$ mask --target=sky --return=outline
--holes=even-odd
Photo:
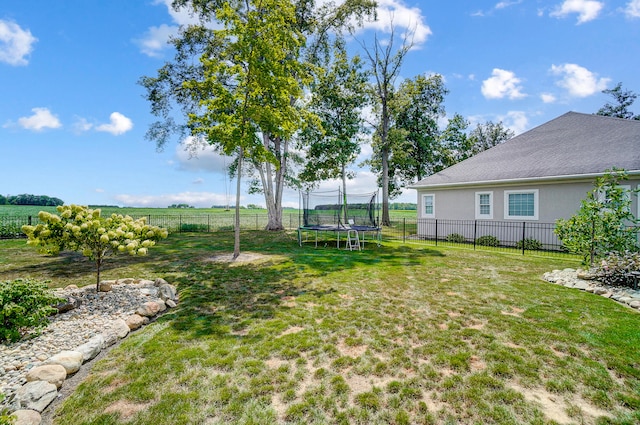
[[[185,149],[185,141],[176,140],[161,151],[144,134],[155,119],[138,80],[144,76],[154,76],[159,68],[174,55],[167,41],[182,26],[194,21],[186,9],[175,13],[169,6],[170,0],[3,0],[0,4],[0,195],[34,194],[61,198],[66,204],[156,207],[184,203],[197,207],[234,204],[235,184],[223,171],[230,160],[205,149],[194,158]],[[501,122],[518,135],[569,111],[593,113],[613,98],[601,92],[621,82],[624,89],[640,94],[640,0],[514,0],[510,1],[460,0],[378,0],[378,21],[368,22],[349,39],[350,52],[363,55],[361,44],[371,46],[374,35],[385,41],[393,24],[397,29],[413,33],[413,47],[406,57],[396,83],[420,75],[442,74],[448,91],[444,104],[448,118],[459,112],[474,125],[485,121]],[[347,184],[351,193],[369,192],[376,187],[376,178],[367,167],[355,167],[356,177]],[[249,195],[245,186],[241,193],[241,204],[266,205],[261,194]],[[283,205],[298,208],[300,198],[295,190],[285,191]],[[395,202],[416,202],[416,191],[407,189]],[[364,144],[357,164],[371,156],[371,146]],[[321,182],[321,189],[338,189],[338,181]],[[631,109],[640,114],[640,99]]]

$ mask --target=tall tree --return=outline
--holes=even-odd
[[[628,119],[640,120],[640,114],[635,115],[628,109],[634,102],[639,95],[629,90],[623,90],[621,81],[612,89],[606,89],[601,92],[610,95],[614,98],[615,102],[614,104],[608,102],[595,113],[597,115],[607,116]]]
[[[365,130],[361,113],[366,101],[367,76],[362,71],[362,64],[358,55],[349,61],[343,39],[337,39],[334,44],[334,53],[330,63],[323,64],[326,72],[319,75],[312,86],[311,97],[308,108],[319,120],[310,124],[301,134],[300,138],[306,149],[306,161],[299,177],[301,181],[312,185],[318,181],[336,178],[342,179],[343,193],[346,193],[346,181],[349,176],[346,168],[354,162],[360,151],[361,135]]]
[[[420,75],[402,82],[399,87],[396,99],[392,106],[395,119],[395,127],[403,132],[398,144],[391,145],[392,153],[390,163],[390,171],[402,185],[411,184],[442,169],[441,150],[439,144],[439,135],[438,120],[446,114],[443,104],[445,95],[448,93],[441,75],[436,74],[428,77]]]
[[[389,206],[390,190],[390,171],[389,162],[392,151],[392,143],[397,140],[399,135],[393,133],[393,122],[392,103],[394,99],[396,78],[398,77],[403,60],[413,45],[410,34],[406,33],[399,48],[395,46],[395,28],[392,22],[389,40],[380,41],[375,35],[373,46],[369,47],[362,43],[363,48],[370,63],[370,70],[373,80],[370,89],[374,106],[375,121],[371,123],[375,131],[372,143],[375,158],[372,162],[379,162],[380,181],[382,188],[382,225],[390,226]]]
[[[488,120],[486,123],[477,125],[475,129],[469,134],[469,141],[470,149],[467,158],[495,146],[513,137],[515,132],[503,126],[502,122],[494,123]]]
[[[462,115],[456,113],[448,122],[447,126],[440,135],[439,139],[439,143],[442,153],[441,157],[443,164],[441,165],[445,168],[455,164],[469,157],[472,145],[472,141],[468,136],[466,131],[470,124]]]
[[[374,3],[369,0],[348,0],[337,6],[331,2],[317,8],[313,0],[174,0],[172,5],[176,10],[186,6],[200,16],[200,24],[182,28],[180,34],[172,40],[176,53],[174,60],[165,64],[154,77],[144,77],[139,81],[146,89],[152,112],[161,119],[150,127],[147,136],[161,148],[176,134],[181,138],[196,134],[225,154],[236,155],[235,169],[241,177],[245,155],[249,155],[246,161],[259,177],[259,186],[264,195],[269,217],[267,229],[274,230],[282,229],[282,195],[288,171],[291,135],[300,128],[305,114],[296,107],[315,68],[311,62],[321,54],[331,34],[360,20],[373,10]],[[190,117],[186,123],[176,120],[173,112],[176,108],[183,117]],[[212,22],[225,26],[222,30],[213,28]],[[234,146],[231,140],[236,140],[243,146]],[[218,127],[214,132],[204,129]],[[228,125],[236,130],[224,130]]]

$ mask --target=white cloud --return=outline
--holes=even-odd
[[[372,30],[390,34],[393,27],[405,29],[405,32],[414,43],[414,48],[419,47],[426,42],[428,38],[432,33],[430,27],[424,23],[424,18],[420,9],[416,7],[408,7],[402,2],[398,0],[379,0],[377,10],[377,21],[366,21],[364,24],[364,30]]]
[[[232,162],[232,158],[220,154],[215,148],[204,141],[193,137],[188,137],[176,146],[175,159],[178,165],[178,169],[188,171],[203,171],[226,174],[228,165]]]
[[[163,25],[149,27],[149,28],[142,38],[134,40],[144,54],[151,57],[162,57],[162,54],[165,49],[169,48],[168,42],[170,38],[178,33],[179,27],[170,25],[162,24]]]
[[[511,71],[494,68],[491,77],[483,81],[481,90],[486,99],[501,99],[507,97],[510,99],[518,99],[526,97],[526,94],[521,92],[522,88],[520,85],[521,80]]]
[[[78,134],[86,132],[92,129],[93,128],[93,124],[87,121],[87,119],[80,117],[76,117],[72,127],[73,127],[73,129],[74,133]]]
[[[501,1],[495,5],[495,9],[502,9],[515,5],[522,3],[522,0],[519,0],[515,1]]]
[[[60,128],[62,125],[58,118],[50,112],[48,108],[44,108],[36,107],[31,110],[34,114],[28,117],[22,117],[18,119],[18,124],[25,129],[36,131],[41,131],[46,128]]]
[[[521,111],[510,111],[505,115],[501,115],[496,118],[504,124],[504,126],[512,130],[517,135],[522,133],[527,130],[529,126],[529,122],[525,112]]]
[[[596,19],[605,4],[599,1],[591,0],[565,0],[562,4],[549,14],[555,17],[562,18],[574,13],[578,13],[578,20],[577,24],[581,24]]]
[[[194,184],[199,185],[204,183],[204,179],[202,178],[198,178],[196,179],[191,183]]]
[[[183,203],[192,206],[200,208],[208,208],[214,205],[226,205],[228,199],[227,195],[213,192],[181,192],[183,193],[152,195],[142,195],[120,194],[114,196],[113,199],[121,205],[135,207],[150,207],[164,208],[170,205]],[[241,203],[245,197],[241,196]]]
[[[114,112],[110,114],[110,124],[102,124],[95,127],[96,131],[107,132],[117,136],[125,133],[133,128],[133,123],[129,118],[118,112]]]
[[[4,62],[14,66],[27,65],[29,60],[26,57],[33,51],[33,45],[37,40],[29,30],[24,30],[16,23],[4,20],[0,20],[0,62]]]
[[[556,95],[554,95],[550,93],[542,93],[540,96],[541,100],[545,103],[553,103],[557,100],[555,96]]]
[[[592,72],[587,69],[576,64],[564,64],[560,65],[552,65],[551,70],[551,74],[562,76],[562,79],[555,84],[566,89],[572,97],[586,97],[592,95],[605,89],[610,81],[610,78],[598,78],[597,74]]]
[[[633,18],[640,18],[640,0],[632,0],[626,5],[625,12],[625,13],[628,17]]]

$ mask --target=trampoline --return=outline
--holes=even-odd
[[[355,231],[363,247],[368,235],[370,240],[375,242],[379,247],[381,240],[381,229],[379,225],[379,216],[380,208],[377,201],[378,191],[360,194],[346,194],[339,189],[334,191],[314,192],[301,193],[302,203],[302,224],[298,229],[298,237],[299,245],[302,246],[304,235],[307,242],[310,234],[315,237],[315,244],[317,248],[319,240],[328,235],[336,238],[336,247],[340,249],[340,240],[344,235],[346,247],[348,231]]]

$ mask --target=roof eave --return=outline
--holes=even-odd
[[[476,186],[498,185],[517,184],[529,184],[539,182],[544,183],[577,181],[588,180],[603,176],[606,172],[601,172],[597,173],[592,173],[568,175],[550,176],[537,177],[519,178],[495,180],[478,181],[432,184],[406,186],[408,189],[441,188],[450,188]],[[627,170],[626,172],[628,176],[633,176],[640,175],[640,170]]]

